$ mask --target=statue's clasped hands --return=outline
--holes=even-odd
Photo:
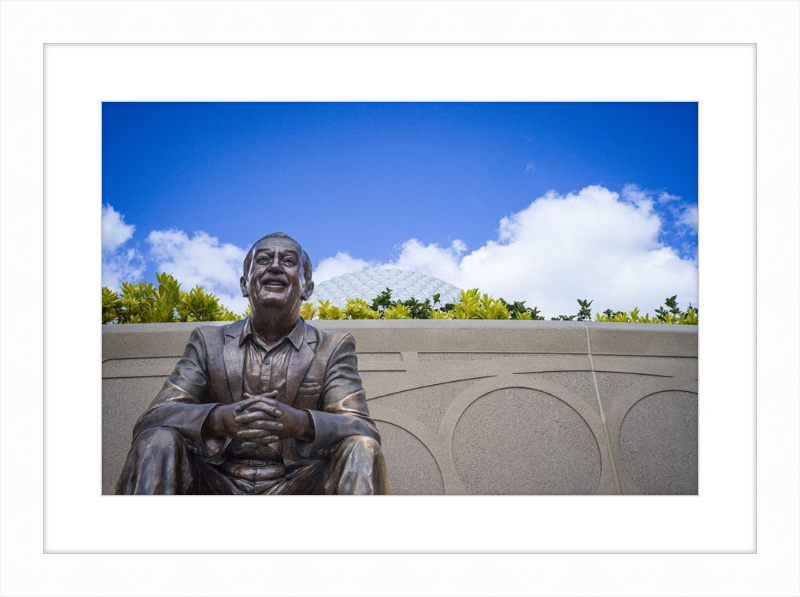
[[[257,445],[266,445],[287,437],[307,438],[311,430],[311,416],[305,411],[296,409],[277,400],[277,391],[254,395],[244,393],[242,401],[216,408],[212,413],[212,431],[223,431],[215,435],[224,435],[242,442],[246,448],[248,444]]]

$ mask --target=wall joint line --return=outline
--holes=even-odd
[[[615,461],[612,448],[605,414],[599,390],[593,358],[590,338],[589,327],[586,323],[581,322],[584,326],[586,331],[587,345],[587,351],[589,359],[592,377],[594,385],[596,398],[606,443],[611,470],[615,488],[618,494],[622,494]]]

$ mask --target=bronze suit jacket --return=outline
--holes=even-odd
[[[325,458],[343,438],[354,435],[368,436],[380,441],[377,429],[369,415],[366,398],[357,366],[354,337],[348,333],[329,333],[318,330],[301,319],[300,324],[305,328],[304,341],[291,354],[288,367],[285,402],[293,407],[310,411],[316,432],[313,441],[305,442],[289,438],[282,440],[283,456],[287,470],[300,465],[308,458]],[[143,431],[152,427],[172,427],[182,434],[189,449],[213,464],[224,461],[224,448],[231,440],[203,437],[202,428],[206,418],[215,405],[240,401],[242,397],[245,345],[239,345],[244,320],[223,326],[201,326],[193,330],[182,357],[147,410],[139,419],[134,429],[134,439]]]

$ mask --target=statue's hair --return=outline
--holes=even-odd
[[[244,260],[243,267],[243,275],[247,277],[253,256],[255,248],[258,244],[267,239],[274,238],[284,239],[292,242],[298,247],[301,257],[304,273],[304,277],[307,282],[312,280],[312,265],[309,257],[298,241],[283,232],[274,232],[263,237],[254,243],[249,250]]]

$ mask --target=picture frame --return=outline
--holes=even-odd
[[[796,594],[798,589],[798,413],[797,396],[797,322],[766,314],[757,324],[753,312],[772,314],[798,302],[798,75],[798,2],[722,2],[661,3],[551,2],[485,3],[315,3],[199,3],[184,11],[169,3],[77,3],[2,3],[3,92],[2,209],[2,472],[2,594],[288,593],[659,594]],[[705,317],[700,335],[700,497],[593,498],[532,496],[448,498],[441,506],[417,495],[368,505],[366,522],[383,527],[376,542],[325,543],[324,522],[307,516],[308,529],[317,540],[312,554],[280,540],[283,518],[264,518],[264,526],[217,538],[204,533],[203,512],[226,507],[212,497],[182,498],[177,508],[157,500],[103,500],[96,482],[100,465],[100,332],[87,332],[97,310],[92,301],[55,289],[94,286],[100,275],[99,105],[102,100],[299,99],[316,95],[319,100],[439,99],[672,100],[700,101],[700,275]],[[281,573],[235,580],[204,574],[205,567],[227,561]],[[96,427],[71,434],[70,402],[97,419]],[[356,585],[338,572],[356,553],[367,570]],[[41,258],[44,265],[43,287],[29,269]],[[79,357],[62,358],[65,339]],[[302,509],[304,497],[280,506]],[[447,541],[431,544],[432,528]],[[143,519],[162,532],[146,534]],[[627,45],[655,39],[666,45]],[[756,182],[756,149],[762,166]]]

